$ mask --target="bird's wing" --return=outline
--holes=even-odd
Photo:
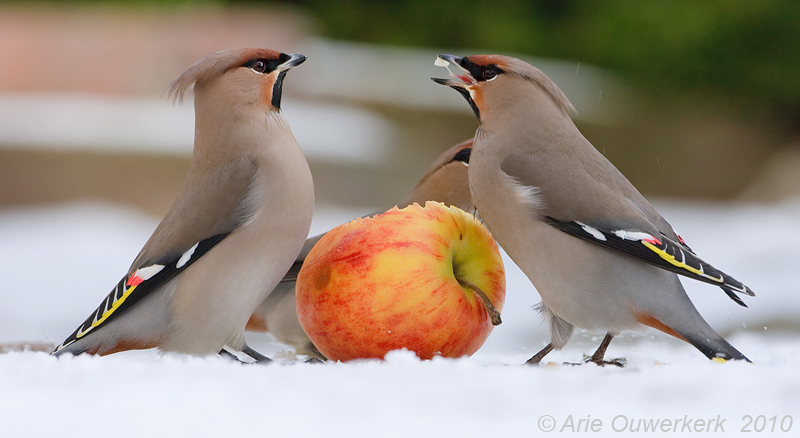
[[[100,305],[53,353],[56,353],[117,317],[145,296],[161,287],[209,251],[245,221],[249,213],[247,204],[248,194],[256,168],[250,160],[240,159],[223,165],[199,175],[190,171],[182,190],[172,207],[156,229],[134,262],[128,273],[107,296]]]
[[[580,167],[577,171],[565,172],[560,178],[546,173],[553,171],[542,164],[553,161],[537,157],[517,155],[507,157],[500,168],[524,188],[536,188],[527,192],[536,193],[538,204],[542,206],[537,218],[566,233],[672,272],[697,280],[718,286],[736,303],[746,307],[736,293],[755,296],[748,287],[697,257],[659,214],[612,165],[598,162],[588,170]]]
[[[129,270],[129,274],[142,266],[165,262],[181,254],[198,242],[215,235],[229,233],[245,222],[251,213],[248,198],[257,168],[256,164],[248,158],[240,158],[209,169],[204,169],[198,165],[191,169],[175,202],[162,220],[137,257]]]
[[[139,268],[131,274],[125,276],[107,296],[96,310],[63,342],[53,352],[57,353],[119,315],[136,302],[151,292],[158,289],[185,269],[225,238],[228,234],[218,234],[197,243],[177,258],[163,264],[154,264]]]
[[[562,221],[548,216],[544,219],[548,224],[568,234],[621,253],[658,267],[684,276],[720,287],[737,304],[747,307],[736,293],[754,296],[750,288],[699,258],[684,245],[671,239],[663,234],[656,236],[641,231],[628,229],[605,229],[578,221]]]

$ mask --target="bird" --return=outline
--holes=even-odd
[[[550,326],[550,343],[526,363],[536,365],[553,349],[560,350],[572,336],[575,327],[606,333],[602,343],[588,361],[600,365],[621,363],[603,360],[612,338],[626,330],[637,330],[649,326],[690,343],[708,358],[716,361],[749,360],[707,324],[687,295],[677,275],[719,286],[736,304],[747,306],[737,294],[755,296],[750,288],[700,259],[628,179],[581,134],[569,115],[576,110],[555,83],[535,67],[519,59],[502,55],[474,55],[462,57],[445,54],[438,56],[434,65],[448,68],[450,78],[432,78],[433,82],[453,88],[465,97],[479,121],[473,145],[468,176],[470,190],[476,209],[494,238],[531,281],[543,300],[537,307]]]
[[[193,64],[169,85],[168,95],[179,103],[188,89],[193,86],[195,118],[194,147],[187,175],[176,199],[122,279],[94,312],[51,353],[57,356],[67,353],[105,355],[128,350],[157,348],[162,352],[175,352],[198,356],[239,351],[259,361],[270,360],[245,344],[244,328],[252,312],[278,283],[301,250],[309,231],[314,205],[313,181],[308,164],[287,122],[281,114],[282,87],[286,72],[307,60],[303,54],[287,54],[260,47],[215,52]]]
[[[246,327],[247,331],[262,333],[270,332],[278,341],[294,348],[296,354],[305,355],[315,359],[324,360],[324,356],[319,352],[305,333],[297,317],[295,287],[298,274],[305,258],[313,246],[326,234],[322,233],[308,239],[292,267],[279,284],[265,299],[251,316]],[[423,205],[426,201],[433,200],[474,213],[474,208],[469,191],[467,171],[472,144],[472,138],[449,148],[433,161],[410,195],[397,204],[398,209],[416,203]]]

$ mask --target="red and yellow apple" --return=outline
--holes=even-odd
[[[505,271],[496,243],[486,228],[468,212],[428,200],[425,207],[414,204],[402,209],[394,208],[382,214],[352,221],[331,230],[316,244],[308,255],[298,276],[296,289],[297,311],[301,325],[315,346],[330,360],[345,361],[360,358],[383,358],[388,351],[403,348],[413,351],[424,360],[434,356],[457,357],[473,354],[482,346],[496,324],[500,323],[499,313],[505,300]]]

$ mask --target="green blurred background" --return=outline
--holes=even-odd
[[[379,206],[401,199],[423,174],[429,162],[446,148],[473,135],[477,123],[465,103],[453,92],[418,80],[439,74],[432,66],[435,53],[450,52],[460,55],[490,52],[517,55],[543,68],[576,104],[578,128],[646,195],[659,197],[774,202],[800,196],[800,2],[788,0],[711,1],[536,1],[316,0],[268,2],[240,1],[122,1],[0,2],[0,97],[48,93],[157,99],[170,80],[202,55],[236,44],[268,47],[284,51],[311,50],[308,63],[287,79],[287,97],[296,97],[339,113],[336,104],[371,114],[392,127],[392,135],[369,137],[386,152],[376,160],[329,159],[309,152],[319,202],[352,206]],[[0,208],[87,198],[134,204],[154,214],[163,214],[179,187],[189,159],[185,154],[164,155],[128,149],[122,152],[46,147],[41,140],[4,140],[3,121],[0,117]],[[6,101],[5,112],[14,112],[14,101]]]

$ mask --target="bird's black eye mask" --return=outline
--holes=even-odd
[[[485,66],[481,66],[472,62],[466,57],[461,59],[460,66],[469,72],[473,79],[479,82],[486,81],[490,81],[494,79],[499,75],[506,72],[494,64],[492,64]]]
[[[262,58],[252,59],[246,62],[243,66],[249,68],[257,73],[264,74],[269,74],[283,64],[290,60],[292,56],[282,53],[281,53],[277,59],[268,59]],[[282,92],[282,84],[287,72],[286,70],[279,72],[274,84],[272,94],[271,104],[275,109],[279,111],[281,102]]]
[[[258,58],[249,60],[241,66],[249,68],[257,73],[268,74],[275,70],[280,65],[290,60],[290,56],[282,52],[277,59]]]
[[[481,66],[472,62],[466,57],[461,59],[459,64],[463,69],[467,70],[472,78],[478,83],[491,81],[501,74],[505,71],[494,64],[492,64],[485,66]],[[452,87],[457,91],[466,99],[479,121],[480,119],[480,113],[479,109],[473,100],[468,90],[464,88],[456,87]]]
[[[449,161],[451,162],[460,161],[468,164],[469,162],[470,157],[471,153],[471,148],[467,147],[467,148],[462,149],[456,153],[456,155]]]

